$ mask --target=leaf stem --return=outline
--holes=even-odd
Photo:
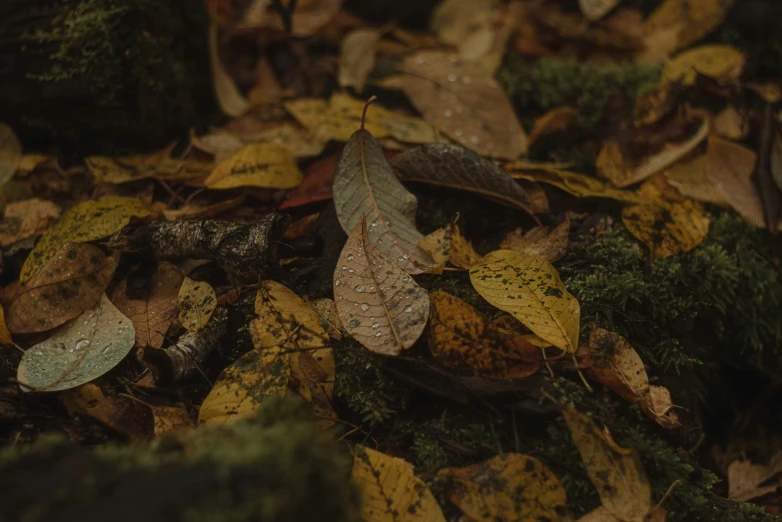
[[[365,130],[365,122],[367,110],[370,104],[378,99],[374,95],[368,99],[365,104],[363,109],[361,123],[361,130]]]

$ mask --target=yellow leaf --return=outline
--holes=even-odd
[[[303,178],[295,160],[287,149],[274,143],[255,143],[247,145],[230,156],[219,164],[205,181],[205,186],[212,189],[226,189],[250,186],[265,188],[289,189],[298,186]]]
[[[702,242],[708,231],[710,218],[708,214],[699,202],[685,199],[666,183],[664,177],[657,176],[642,184],[637,193],[645,198],[644,202],[622,208],[622,221],[630,232],[647,246],[653,259],[665,258],[678,253],[690,251]]]
[[[450,226],[436,230],[418,241],[418,245],[421,249],[428,253],[438,265],[443,265],[449,260],[450,242]]]
[[[136,198],[115,196],[111,196],[98,200],[92,200],[84,202],[65,213],[60,221],[41,236],[23,265],[20,276],[20,281],[25,282],[38,272],[57,254],[64,243],[69,242],[84,243],[107,237],[124,228],[130,221],[131,217],[145,217],[152,213]]]
[[[644,522],[645,517],[652,506],[650,485],[636,450],[619,447],[608,434],[599,429],[589,417],[571,408],[563,407],[562,412],[572,436],[573,442],[581,455],[586,470],[601,499],[603,506],[613,515],[624,522]]]
[[[456,222],[452,222],[450,226],[450,235],[449,260],[454,266],[467,270],[481,261],[482,257],[476,252],[472,246],[461,234]]]
[[[437,480],[446,484],[449,491],[451,500],[472,522],[503,522],[559,520],[557,509],[566,506],[566,492],[556,475],[535,458],[517,453],[504,453],[496,456],[486,461],[463,468],[448,468],[440,470],[437,475]]]
[[[85,163],[97,183],[119,184],[151,178],[170,181],[185,181],[208,176],[214,167],[212,163],[186,160],[165,159],[149,162],[142,156],[131,156],[114,158],[99,156],[93,156],[85,159]]]
[[[429,333],[429,347],[432,355],[446,366],[459,371],[468,371],[478,376],[495,379],[513,379],[524,378],[538,371],[542,353],[539,348],[528,342],[523,335],[498,327],[466,302],[444,292],[435,292],[429,295],[432,303]]]
[[[190,332],[196,332],[206,325],[214,310],[217,304],[217,299],[214,289],[205,281],[195,281],[186,276],[178,292],[179,324]]]
[[[366,447],[358,445],[354,447],[354,460],[350,480],[359,487],[363,494],[362,520],[366,522],[445,522],[445,518],[438,503],[425,483],[414,475],[412,465],[401,459],[392,457]]]
[[[153,417],[154,435],[159,436],[170,431],[181,428],[190,427],[193,423],[189,413],[183,405],[177,406],[152,406],[151,409]]]
[[[685,85],[694,85],[698,74],[706,76],[719,82],[738,79],[744,64],[744,54],[729,45],[703,45],[683,52],[668,60],[664,66],[663,75],[666,80],[672,82],[680,82]]]
[[[640,199],[634,192],[618,189],[598,179],[582,174],[554,168],[538,166],[533,167],[520,163],[511,163],[504,166],[505,170],[514,178],[549,184],[577,197],[602,197],[627,202],[636,202]]]
[[[470,277],[473,286],[483,298],[496,307],[511,314],[534,333],[554,346],[571,353],[577,350],[580,321],[580,306],[577,300],[567,291],[556,270],[549,262],[536,257],[509,250],[498,250],[484,257],[482,263],[470,269]]]

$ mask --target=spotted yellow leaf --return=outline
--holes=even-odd
[[[205,181],[205,185],[211,189],[227,189],[250,186],[265,188],[288,189],[296,187],[301,183],[303,176],[297,165],[296,160],[287,148],[275,143],[253,143],[245,146],[218,164],[214,170]]]
[[[217,304],[217,299],[214,289],[206,281],[195,281],[186,276],[178,292],[179,324],[190,332],[194,332],[200,330],[209,320]]]

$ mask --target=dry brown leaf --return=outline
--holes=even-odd
[[[757,464],[749,460],[736,460],[728,466],[727,474],[729,489],[728,497],[737,500],[749,500],[763,496],[776,491],[782,486],[782,452],[777,452],[764,464]]]
[[[622,208],[622,220],[629,231],[649,248],[652,259],[657,259],[692,250],[705,238],[709,228],[709,215],[699,202],[683,198],[676,190],[669,186],[661,174],[646,181],[638,190],[638,195],[644,198],[643,202]]]
[[[750,128],[750,123],[747,115],[740,112],[734,107],[729,105],[717,114],[712,121],[712,129],[714,133],[724,138],[734,140],[742,140],[748,135]]]
[[[533,214],[532,202],[529,194],[504,171],[492,162],[465,148],[451,144],[438,143],[418,146],[395,156],[390,162],[404,180],[470,191]]]
[[[381,36],[379,31],[371,29],[356,29],[345,36],[341,42],[338,78],[338,82],[341,87],[352,87],[360,94],[363,90],[366,80],[374,65],[376,48]]]
[[[422,273],[434,264],[428,254],[417,246],[419,240],[423,237],[414,225],[417,203],[415,196],[406,190],[397,178],[386,160],[382,150],[370,132],[362,128],[354,133],[343,150],[334,175],[333,194],[338,219],[344,231],[350,234],[365,217],[368,227],[368,238],[378,250],[409,273]]]
[[[426,120],[454,140],[483,156],[512,160],[527,151],[527,136],[516,118],[514,109],[507,96],[496,81],[478,66],[464,61],[457,56],[441,51],[425,51],[406,57],[401,68],[405,74],[403,89],[413,104]]]
[[[684,51],[667,61],[663,69],[663,77],[670,82],[678,82],[684,85],[694,85],[698,75],[706,76],[720,83],[725,83],[737,80],[741,73],[745,63],[744,54],[729,45],[703,45]]]
[[[668,183],[675,188],[684,196],[700,201],[725,207],[729,206],[728,202],[722,194],[711,182],[706,173],[706,155],[702,154],[692,159],[680,161],[664,170],[663,173]]]
[[[709,136],[706,157],[706,173],[708,178],[729,204],[750,223],[761,228],[765,227],[762,199],[752,178],[757,158],[756,153],[747,148],[715,136]]]
[[[435,498],[425,483],[414,475],[412,465],[401,459],[392,457],[361,445],[357,445],[353,447],[354,459],[350,480],[361,490],[364,501],[360,518],[367,522],[445,522],[446,520]]]
[[[20,142],[10,125],[0,122],[0,186],[4,185],[13,177],[17,170],[22,159],[22,147]]]
[[[579,5],[582,13],[587,20],[594,22],[603,18],[621,2],[621,0],[579,0]]]
[[[396,355],[413,344],[423,332],[429,313],[429,301],[426,291],[417,285],[410,275],[401,270],[395,263],[378,251],[370,241],[367,232],[366,220],[362,217],[353,230],[344,246],[335,270],[333,285],[337,310],[342,324],[351,335],[369,350],[390,355]]]
[[[218,104],[223,112],[228,116],[237,117],[246,112],[250,107],[249,103],[239,90],[233,80],[223,66],[219,51],[219,33],[217,24],[213,21],[208,29],[209,54],[212,72],[212,82]]]
[[[165,340],[165,334],[177,316],[177,301],[178,293],[184,278],[174,265],[168,262],[164,262],[159,265],[155,274],[149,282],[146,290],[146,297],[140,298],[129,298],[126,294],[126,279],[117,285],[112,293],[112,300],[119,310],[133,322],[136,334],[136,347],[143,348],[147,346],[154,348],[160,348]]]
[[[552,230],[547,227],[535,227],[522,236],[521,229],[509,233],[501,243],[500,248],[508,250],[512,250],[544,259],[551,263],[560,259],[565,255],[568,244],[568,236],[570,228],[570,218],[567,219]]]
[[[92,383],[88,383],[64,390],[60,393],[60,398],[71,416],[88,416],[102,423],[127,437],[137,439],[145,439],[149,438],[150,425],[148,407],[128,397],[115,395],[106,397],[98,386]]]
[[[492,379],[517,379],[526,377],[538,371],[541,359],[541,350],[530,343],[520,334],[502,329],[492,323],[469,304],[445,292],[436,292],[429,295],[432,303],[429,333],[429,347],[433,356],[446,366],[452,369]]]
[[[39,272],[20,287],[8,309],[8,325],[11,332],[18,333],[40,332],[54,328],[77,316],[98,302],[112,278],[116,268],[117,258],[105,256],[99,248],[88,244],[66,243],[55,257]]]
[[[41,234],[57,221],[60,215],[60,207],[52,202],[36,198],[10,203],[5,207],[5,216],[0,225],[0,246],[5,247],[21,240]]]
[[[556,475],[539,461],[532,457],[516,453],[504,453],[485,461],[463,468],[444,468],[437,473],[437,481],[444,483],[452,501],[471,521],[478,522],[559,521],[558,510],[566,505],[566,492]]]
[[[503,167],[513,178],[549,184],[577,197],[599,197],[613,199],[626,202],[637,202],[641,199],[632,191],[620,190],[601,180],[582,174],[556,168],[536,166],[532,166],[525,163],[509,163]]]

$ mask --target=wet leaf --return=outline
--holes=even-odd
[[[445,522],[445,518],[435,498],[425,483],[414,475],[412,465],[401,459],[389,456],[364,446],[357,445],[353,447],[354,459],[350,480],[360,488],[364,500],[361,516],[367,522]]]
[[[214,310],[217,304],[217,300],[215,292],[211,285],[204,281],[195,281],[186,276],[179,290],[177,300],[179,311],[179,324],[190,332],[196,332],[206,325]]]
[[[549,184],[577,197],[597,197],[613,199],[618,201],[633,202],[639,201],[639,197],[633,191],[620,190],[603,181],[586,175],[565,170],[545,167],[530,167],[526,165],[510,163],[503,167],[514,178]]]
[[[685,51],[668,60],[664,66],[663,73],[664,78],[670,82],[679,82],[685,85],[693,85],[699,74],[713,79],[721,83],[731,80],[736,80],[741,73],[745,60],[743,54],[732,46],[714,44],[699,46]]]
[[[158,266],[157,270],[147,286],[146,294],[143,298],[132,299],[126,296],[127,279],[120,282],[114,289],[112,293],[112,301],[122,313],[126,315],[133,323],[136,334],[136,347],[143,348],[147,346],[154,348],[160,348],[165,340],[165,335],[177,315],[177,297],[184,278],[174,265],[165,261]]]
[[[0,246],[7,247],[18,241],[38,235],[46,230],[57,221],[60,216],[60,207],[52,202],[36,198],[32,198],[23,201],[11,203],[6,206],[4,219],[0,224]]]
[[[423,51],[408,57],[403,62],[402,69],[405,74],[403,88],[412,103],[428,122],[457,142],[481,155],[512,160],[527,151],[527,136],[516,118],[514,110],[507,96],[494,79],[475,64],[468,63],[446,52],[438,51]]]
[[[652,505],[650,485],[637,452],[633,449],[619,447],[607,433],[602,431],[589,417],[571,408],[561,408],[571,434],[572,439],[581,456],[590,479],[597,490],[603,505],[610,513],[624,522],[643,522]]]
[[[464,301],[444,292],[430,293],[431,305],[429,336],[429,347],[433,356],[446,366],[455,370],[493,379],[517,379],[526,377],[537,372],[541,361],[541,352],[539,348],[531,344],[520,334],[497,327],[475,309]]]
[[[81,314],[85,310],[94,306],[100,299],[113,276],[117,265],[116,258],[108,257],[96,246],[69,242],[65,244],[57,255],[39,272],[20,287],[8,309],[8,326],[13,333],[26,333],[39,332],[52,329]]]
[[[509,250],[498,250],[485,256],[482,263],[470,269],[470,279],[477,292],[492,305],[511,314],[534,333],[554,346],[568,352],[573,352],[577,349],[580,320],[580,306],[577,300],[567,291],[556,270],[549,262],[536,257]]]
[[[67,242],[84,243],[107,237],[124,228],[130,221],[131,217],[144,217],[151,214],[137,198],[112,196],[97,200],[92,200],[81,203],[64,214],[61,220],[42,235],[27,258],[21,270],[20,280],[23,284],[37,273],[59,252],[61,247]]]
[[[371,351],[391,355],[396,355],[408,348],[419,338],[425,326],[429,313],[429,301],[426,291],[417,285],[414,280],[391,260],[377,250],[368,238],[366,222],[362,217],[350,235],[342,251],[335,270],[333,285],[337,309],[341,322],[350,335]]]
[[[206,180],[205,185],[212,189],[227,189],[239,187],[254,187],[287,189],[297,187],[301,182],[303,177],[294,158],[286,148],[273,143],[256,143],[247,145],[230,156],[218,165]]]
[[[552,263],[560,259],[565,255],[568,244],[568,236],[570,228],[570,222],[569,218],[552,230],[547,227],[536,227],[522,235],[521,229],[509,233],[500,245],[501,249],[511,250],[540,258]]]
[[[239,90],[231,77],[225,69],[221,60],[219,50],[219,35],[217,23],[211,22],[208,32],[209,52],[212,74],[212,82],[218,104],[223,112],[228,116],[235,117],[239,116],[246,112],[250,107],[249,103]]]
[[[680,161],[664,170],[664,174],[667,182],[678,190],[682,195],[702,202],[709,203],[725,207],[729,206],[728,202],[722,194],[711,182],[706,173],[706,155],[700,155],[692,159]]]
[[[396,156],[390,162],[404,180],[418,182],[473,192],[527,212],[533,214],[530,197],[525,190],[508,175],[504,170],[473,152],[457,145],[440,143],[417,146]]]
[[[649,248],[652,259],[664,258],[682,252],[688,252],[702,242],[708,232],[710,219],[708,214],[700,203],[684,198],[674,189],[666,184],[665,177],[657,176],[643,183],[637,193],[644,198],[643,202],[622,208],[622,220],[629,231]]]
[[[10,125],[0,122],[0,186],[4,185],[13,177],[17,170],[22,159],[22,147],[20,142]]]
[[[368,76],[374,66],[376,49],[381,34],[376,30],[368,29],[357,29],[347,34],[341,42],[338,78],[338,82],[341,87],[353,87],[358,93],[362,91]]]
[[[431,258],[416,245],[422,236],[415,226],[417,200],[399,181],[384,156],[381,148],[371,134],[365,128],[355,132],[344,148],[336,169],[333,186],[333,195],[338,219],[344,231],[350,235],[365,215],[368,228],[368,237],[381,253],[387,256],[409,273],[421,273],[434,264]]]
[[[26,391],[57,391],[75,387],[96,379],[116,366],[133,348],[135,334],[131,321],[118,310],[104,294],[97,305],[69,322],[55,332],[49,339],[28,349],[23,356],[17,372],[17,379],[23,384],[22,389]]]
[[[765,222],[762,199],[752,178],[756,163],[757,155],[750,149],[715,136],[709,136],[705,170],[708,178],[727,202],[748,221],[758,227],[765,228]]]
[[[586,19],[592,22],[598,21],[607,15],[614,8],[621,3],[621,0],[579,0],[579,5],[582,13]]]
[[[450,499],[472,522],[506,522],[559,520],[558,510],[566,505],[566,492],[556,475],[535,458],[517,453],[504,453],[485,461],[463,468],[448,468],[440,470],[437,475],[437,480],[446,484],[450,495]]]

